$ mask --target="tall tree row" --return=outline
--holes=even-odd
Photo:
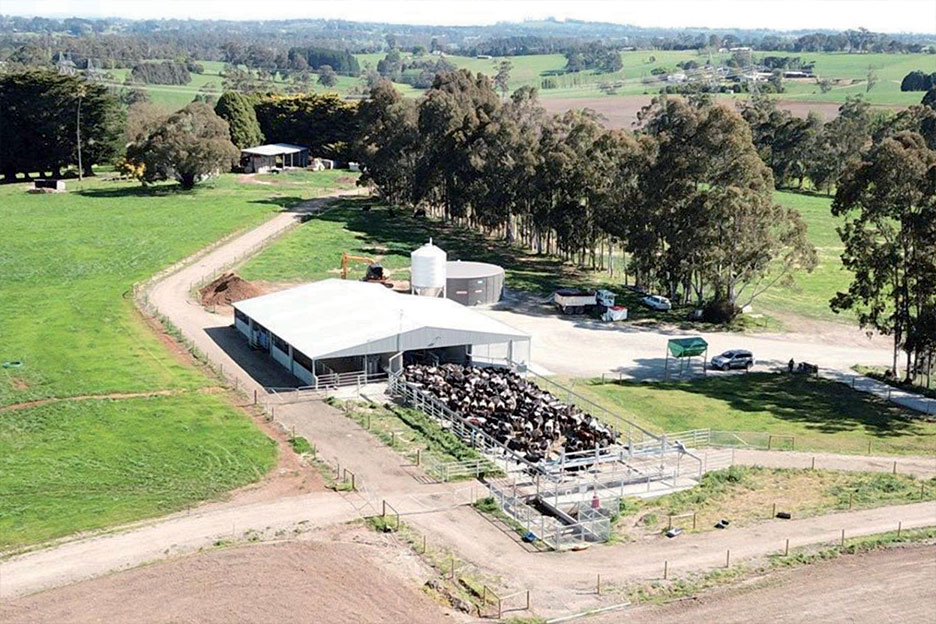
[[[86,82],[78,77],[58,75],[48,71],[25,71],[0,75],[0,169],[6,181],[14,180],[17,174],[50,173],[57,177],[65,167],[78,164],[80,134],[81,164],[85,175],[91,175],[93,165],[110,161],[120,153],[124,117],[117,100],[104,86]]]
[[[387,83],[378,83],[359,111],[360,134],[353,150],[364,167],[364,180],[391,202],[413,206],[543,252],[556,254],[583,265],[612,268],[616,251],[628,254],[626,268],[646,287],[663,290],[674,298],[711,304],[712,315],[728,320],[772,283],[789,280],[796,270],[815,267],[815,252],[807,242],[805,225],[797,213],[772,202],[773,174],[758,155],[749,126],[737,111],[708,100],[657,99],[641,113],[641,128],[636,133],[605,129],[597,116],[586,110],[550,116],[538,105],[534,89],[520,89],[504,102],[488,78],[462,70],[437,76],[433,86],[419,102],[405,103]]]

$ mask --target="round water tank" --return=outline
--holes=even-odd
[[[490,304],[498,302],[503,294],[505,273],[502,267],[486,263],[466,261],[447,262],[446,277],[446,297],[467,306]]]
[[[447,257],[446,252],[432,244],[431,239],[430,242],[411,252],[411,284],[413,292],[419,295],[437,297],[443,292],[446,284],[446,267]]]

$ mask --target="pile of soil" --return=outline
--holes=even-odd
[[[229,305],[235,302],[262,295],[261,289],[231,272],[227,272],[221,275],[213,281],[199,290],[200,303],[205,306]]]

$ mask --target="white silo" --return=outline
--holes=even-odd
[[[447,253],[433,244],[431,240],[411,253],[411,290],[415,295],[435,297],[445,296]]]

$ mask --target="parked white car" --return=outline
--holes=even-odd
[[[653,309],[663,311],[669,311],[672,307],[671,302],[666,297],[655,295],[649,295],[641,299],[641,303]]]

